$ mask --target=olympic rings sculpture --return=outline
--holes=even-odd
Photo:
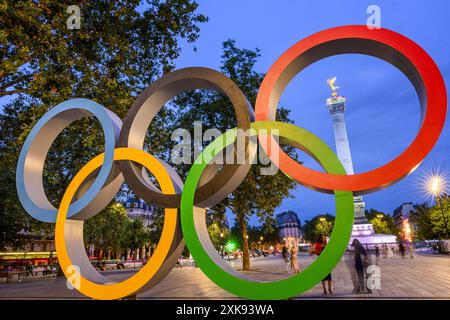
[[[67,269],[75,265],[79,267],[80,286],[76,289],[87,296],[97,299],[118,299],[138,294],[153,287],[163,279],[174,266],[186,243],[198,266],[217,285],[238,296],[253,299],[283,299],[298,295],[308,290],[323,279],[337,264],[346,250],[353,224],[353,195],[373,192],[393,184],[412,172],[432,149],[444,127],[447,105],[446,88],[440,71],[430,56],[411,40],[395,32],[385,29],[370,30],[365,26],[342,26],[319,32],[300,41],[284,53],[274,64],[264,78],[257,97],[254,117],[252,107],[235,83],[217,71],[205,68],[186,68],[169,73],[153,83],[136,99],[123,122],[111,111],[88,99],[72,99],[55,106],[38,121],[29,134],[21,150],[16,171],[16,184],[20,202],[30,215],[41,221],[55,223],[55,241],[60,265],[67,278],[72,275]],[[276,106],[284,89],[292,78],[307,66],[323,58],[344,53],[359,53],[378,57],[394,65],[408,77],[417,92],[421,106],[422,124],[415,140],[402,154],[386,165],[366,173],[348,175],[332,150],[315,135],[294,125],[275,121]],[[245,162],[241,164],[225,163],[223,169],[218,172],[205,155],[217,156],[218,152],[226,148],[234,152],[237,129],[250,132],[251,137],[256,138],[271,159],[284,173],[304,186],[326,193],[334,193],[336,201],[336,219],[329,243],[322,254],[305,270],[287,279],[263,282],[250,279],[231,268],[216,252],[208,235],[204,209],[219,202],[236,189],[245,177],[256,154],[257,145],[254,139],[245,140]],[[83,238],[83,222],[101,211],[113,198],[124,181],[145,201],[165,208],[164,227],[155,252],[146,265],[130,278],[114,284],[94,269],[85,252]],[[228,131],[208,145],[192,166],[184,183],[174,169],[167,163],[143,151],[144,137],[151,120],[164,104],[178,94],[191,89],[213,89],[229,97],[236,114],[237,128]],[[64,194],[59,208],[54,208],[46,197],[42,181],[45,158],[53,141],[66,126],[83,117],[96,117],[102,126],[105,139],[105,152],[88,162],[74,177]],[[327,173],[323,173],[306,168],[286,155],[272,137],[276,135],[283,139],[283,143],[302,149],[318,161]],[[144,168],[154,175],[161,189],[157,188],[146,175]],[[280,157],[273,157],[275,151]]]

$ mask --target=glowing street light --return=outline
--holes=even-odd
[[[235,251],[236,247],[236,243],[232,241],[229,241],[225,246],[225,250],[230,253],[234,251]]]
[[[428,182],[428,189],[431,194],[436,197],[437,197],[440,195],[441,195],[443,187],[445,184],[445,180],[441,177],[437,175],[433,176],[432,176]]]

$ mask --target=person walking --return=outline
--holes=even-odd
[[[355,269],[357,277],[357,287],[354,293],[362,293],[366,292],[365,277],[365,270],[367,267],[368,261],[366,249],[363,246],[358,239],[353,239],[352,245],[354,248],[354,255]]]
[[[388,256],[388,250],[389,252],[387,244],[385,243],[383,247],[383,257],[385,260]]]
[[[409,253],[410,257],[410,259],[414,259],[413,252],[413,243],[409,242],[408,241],[407,249]]]
[[[358,283],[355,269],[354,264],[354,252],[353,250],[349,250],[348,246],[346,251],[345,258],[345,263],[347,268],[349,272],[353,287],[353,292],[355,293],[357,289],[358,285]]]
[[[318,257],[322,253],[326,245],[326,237],[324,236],[319,236],[317,241],[314,246],[315,250],[315,253]],[[329,273],[322,281],[323,291],[324,289],[324,294],[327,294],[325,283],[326,281],[328,284],[328,291],[331,295],[332,293],[331,287],[332,281],[331,273]]]
[[[282,252],[283,259],[285,260],[286,266],[286,272],[289,273],[291,272],[289,270],[290,264],[289,249],[287,244],[286,243],[283,247]]]
[[[399,244],[399,251],[402,258],[405,258],[405,247],[402,241],[400,241]]]
[[[290,251],[290,267],[293,273],[296,274],[300,272],[298,265],[297,255],[298,251],[296,247],[297,246],[293,246]]]
[[[375,256],[378,258],[380,255],[380,251],[377,243],[375,246]]]

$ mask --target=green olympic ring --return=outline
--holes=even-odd
[[[334,227],[328,244],[320,256],[302,272],[285,279],[274,281],[255,281],[236,271],[227,264],[214,249],[206,231],[206,225],[204,209],[195,207],[193,202],[196,189],[201,176],[208,164],[209,160],[205,160],[205,154],[211,159],[229,145],[235,141],[236,129],[231,129],[209,144],[195,161],[188,174],[182,194],[181,201],[181,225],[186,244],[196,263],[208,278],[224,290],[241,297],[251,299],[284,299],[296,296],[312,288],[334,269],[344,254],[350,239],[353,223],[354,214],[353,193],[349,191],[334,191],[336,207],[336,215]],[[346,175],[345,170],[334,152],[318,137],[304,129],[291,124],[273,121],[255,122],[250,125],[254,132],[262,129],[269,130],[268,134],[277,135],[283,139],[283,143],[300,147],[314,157],[328,173]]]

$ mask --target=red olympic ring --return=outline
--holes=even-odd
[[[272,66],[263,80],[257,97],[255,109],[256,121],[266,121],[275,120],[276,108],[283,91],[291,79],[307,66],[321,59],[338,54],[351,53],[360,53],[380,58],[394,65],[407,76],[412,83],[418,95],[421,107],[422,122],[421,127],[415,139],[402,154],[390,162],[376,169],[363,173],[351,175],[343,175],[329,174],[310,169],[303,166],[284,153],[274,140],[271,149],[278,152],[278,159],[276,163],[283,172],[308,188],[327,193],[331,193],[335,190],[352,191],[356,194],[365,194],[388,187],[415,170],[434,146],[443,128],[446,116],[447,100],[445,84],[442,76],[438,68],[432,59],[421,47],[405,36],[387,29],[377,29],[371,30],[362,25],[353,25],[332,28],[314,34],[300,41],[287,50]],[[266,145],[262,144],[263,148],[267,149]]]

